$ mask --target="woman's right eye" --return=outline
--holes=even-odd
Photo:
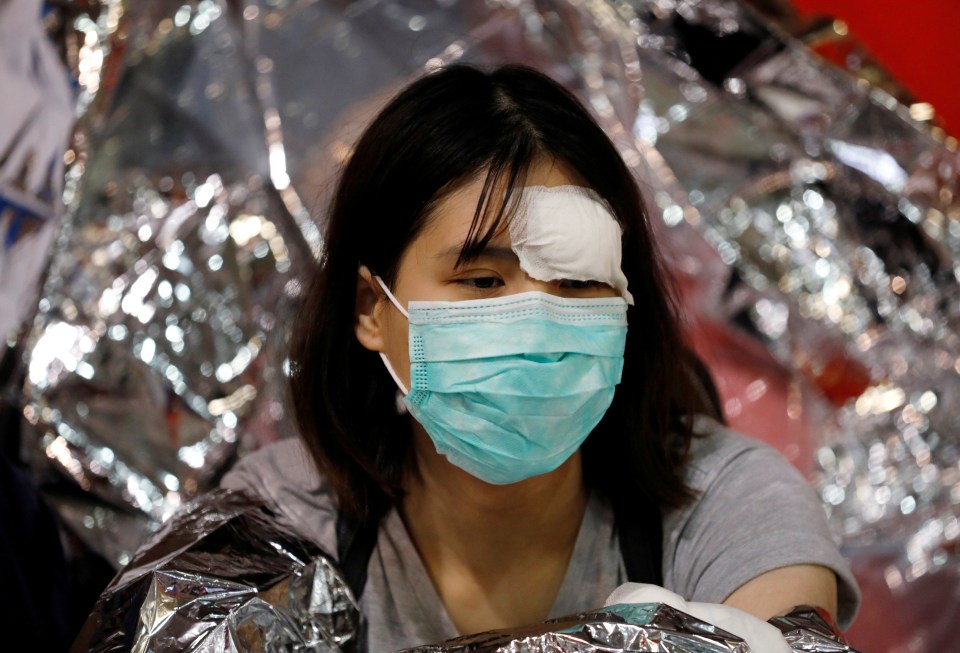
[[[491,276],[485,276],[481,277],[475,277],[459,279],[456,282],[469,288],[479,290],[488,290],[502,285],[502,282],[499,278]]]

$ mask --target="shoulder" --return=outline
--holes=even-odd
[[[336,527],[337,509],[335,497],[329,485],[317,469],[304,444],[297,437],[273,443],[243,456],[221,481],[221,487],[243,491],[261,498],[276,515],[279,522],[300,535],[312,541],[329,553],[336,554]]]
[[[766,464],[771,464],[770,472],[788,470],[806,485],[799,473],[774,449],[760,441],[729,430],[713,420],[705,417],[699,417],[695,423],[695,431],[698,436],[693,439],[689,458],[684,470],[684,479],[690,487],[702,494],[716,483],[730,480],[731,474],[748,470],[757,473],[764,473]]]
[[[812,487],[799,471],[778,451],[760,440],[743,435],[729,429],[710,418],[701,416],[695,423],[696,437],[692,440],[690,454],[683,470],[684,482],[699,495],[691,504],[677,514],[689,513],[690,509],[702,504],[719,502],[722,498],[745,494],[749,496],[760,490],[773,490],[779,488],[809,500],[810,505],[822,512],[821,503]]]
[[[306,489],[317,489],[324,485],[303,442],[296,438],[287,438],[267,445],[242,456],[224,477],[221,485],[230,487],[239,482],[251,483],[263,489],[276,488],[283,486],[300,487]],[[278,472],[280,477],[274,477]]]
[[[698,495],[689,505],[664,514],[664,575],[681,594],[693,600],[721,602],[741,585],[768,571],[795,564],[816,564],[832,569],[838,577],[841,623],[849,623],[860,599],[856,584],[831,535],[821,501],[810,484],[780,453],[762,442],[733,432],[711,420],[702,417],[695,425],[700,437],[694,439],[689,460],[684,471],[685,480]]]
[[[814,490],[798,471],[775,449],[755,439],[736,433],[708,418],[699,418],[695,426],[697,437],[693,440],[689,458],[683,470],[684,480],[697,495],[689,504],[665,514],[665,534],[681,552],[684,544],[707,544],[706,538],[723,535],[725,542],[710,542],[711,546],[698,549],[699,554],[706,555],[723,546],[732,546],[736,534],[754,531],[770,534],[772,528],[794,523],[799,524],[812,520],[826,530],[825,514]]]

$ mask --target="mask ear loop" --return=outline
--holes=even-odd
[[[405,318],[409,319],[409,313],[399,302],[389,289],[385,283],[379,275],[374,275],[374,278],[381,287],[393,305],[403,314]]]
[[[408,395],[408,390],[402,382],[385,354],[382,352],[378,353],[388,372],[404,396]],[[409,313],[399,302],[379,276],[374,274],[374,278],[379,284],[386,294],[391,303],[399,310],[402,315],[409,320]],[[398,400],[398,406],[402,404]]]

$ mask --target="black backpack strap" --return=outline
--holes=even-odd
[[[343,513],[338,513],[337,524],[337,538],[338,560],[341,571],[347,584],[358,602],[362,596],[367,579],[367,568],[377,541],[379,526],[379,519],[369,519],[363,522],[346,517]]]
[[[614,503],[615,525],[617,529],[620,548],[629,582],[643,583],[663,585],[662,556],[662,517],[659,509],[655,506],[639,509],[635,506],[626,507]]]

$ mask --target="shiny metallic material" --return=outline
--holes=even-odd
[[[665,221],[678,237],[670,239],[693,317],[695,342],[717,378],[733,426],[773,442],[814,478],[838,536],[861,581],[870,586],[861,615],[864,630],[853,629],[874,650],[940,651],[954,645],[949,622],[916,608],[919,598],[933,592],[956,615],[960,490],[960,285],[960,160],[953,146],[919,123],[890,96],[823,64],[797,43],[764,29],[751,12],[730,2],[634,2],[649,12],[641,30],[660,52],[639,67],[651,89],[651,70],[661,85],[681,89],[681,78],[708,90],[685,97],[679,92],[666,104],[647,97],[653,111],[640,124],[657,177],[677,184],[656,198]],[[689,225],[712,245],[714,257],[694,244]]]
[[[252,653],[256,651],[291,650],[318,653],[350,653],[356,651],[363,626],[357,604],[331,560],[314,546],[279,530],[261,504],[240,493],[215,490],[169,521],[105,591],[72,649],[76,653],[118,651],[190,651],[194,653]]]
[[[210,488],[218,471],[236,455],[241,432],[251,433],[247,446],[293,432],[284,402],[286,325],[296,302],[301,272],[312,264],[316,227],[304,227],[290,211],[297,199],[277,185],[282,156],[265,135],[269,123],[254,88],[256,73],[243,58],[243,23],[227,19],[220,4],[133,3],[106,2],[96,18],[78,17],[73,28],[85,34],[79,58],[84,92],[77,161],[68,174],[67,211],[29,339],[23,414],[36,442],[35,467],[51,467],[87,493],[85,497],[53,485],[47,493],[72,528],[94,548],[121,566],[144,538],[183,503]]]
[[[403,653],[505,653],[512,652],[545,653],[595,653],[611,653],[631,651],[654,653],[749,653],[749,649],[740,638],[696,619],[665,604],[617,604],[597,611],[575,615],[521,628],[496,631],[461,637],[438,644],[405,649]]]
[[[590,653],[750,653],[751,649],[738,637],[664,604],[617,604],[596,611],[557,619],[531,626],[466,636],[435,644],[406,649],[403,653],[571,653],[575,652]],[[770,621],[784,633],[785,638],[796,653],[856,653],[855,649],[847,646],[817,611],[808,608]]]
[[[269,650],[290,650],[320,653],[363,653],[364,622],[356,602],[335,564],[324,552],[282,530],[262,503],[238,491],[215,490],[194,502],[168,521],[107,588],[71,650],[76,653],[189,651],[193,653],[250,653]],[[602,609],[519,628],[477,634],[405,650],[409,653],[483,653],[522,651],[529,653],[630,651],[654,653],[749,653],[749,647],[738,637],[665,604],[615,604]],[[789,615],[771,620],[797,653],[855,653],[815,609],[798,609]]]
[[[856,653],[856,650],[847,644],[826,613],[810,607],[800,607],[783,616],[771,618],[769,622],[781,630],[786,640],[794,651],[798,653]]]

